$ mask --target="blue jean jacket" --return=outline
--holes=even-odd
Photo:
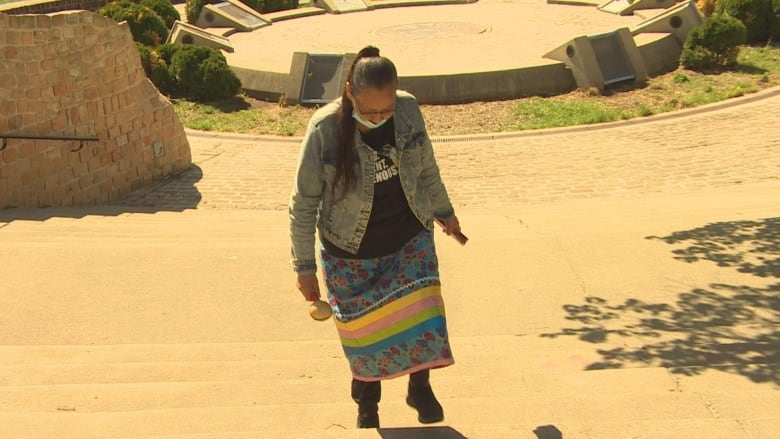
[[[354,152],[357,158],[355,188],[347,192],[344,198],[333,204],[332,187],[336,170],[338,115],[341,98],[316,111],[310,121],[302,144],[289,207],[292,264],[294,271],[300,274],[314,274],[317,269],[315,253],[315,228],[326,240],[351,253],[356,254],[366,230],[373,203],[376,152],[364,143],[356,129]],[[398,168],[400,181],[409,206],[422,225],[433,231],[433,217],[444,219],[454,216],[454,210],[442,181],[420,109],[413,95],[398,90],[394,115],[396,147],[389,155]],[[336,189],[337,195],[342,193],[342,183]]]

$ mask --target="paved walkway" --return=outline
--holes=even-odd
[[[780,127],[776,118],[780,111],[780,87],[754,95],[700,108],[625,122],[488,136],[466,136],[434,139],[436,153],[443,175],[457,207],[499,206],[508,203],[520,205],[563,200],[601,198],[636,198],[651,194],[671,194],[753,183],[777,181],[780,177]],[[286,209],[300,142],[299,138],[263,138],[235,135],[222,136],[201,132],[189,132],[189,139],[196,168],[176,178],[132,194],[121,201],[122,205],[166,209],[198,208]]]

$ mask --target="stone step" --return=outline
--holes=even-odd
[[[0,424],[23,437],[106,437],[135,437],[204,435],[258,437],[377,437],[353,430],[355,408],[348,395],[348,376],[336,342],[303,342],[183,344],[174,345],[48,346],[0,346]],[[584,434],[571,437],[599,437],[600,420],[619,419],[626,423],[612,426],[615,431],[642,433],[649,437],[671,426],[697,437],[691,425],[723,418],[723,432],[733,433],[738,424],[735,420],[750,417],[753,423],[775,425],[776,392],[772,389],[753,392],[749,397],[757,405],[748,412],[714,412],[721,402],[734,397],[720,376],[721,390],[688,388],[663,368],[633,368],[584,371],[581,354],[556,340],[539,341],[537,337],[493,336],[457,338],[452,342],[461,347],[456,366],[432,374],[437,394],[446,408],[448,421],[456,421],[456,432],[467,437],[532,437],[534,427],[554,424]],[[405,381],[396,379],[383,386],[382,424],[409,434],[404,428],[416,425],[415,415],[404,403]],[[517,359],[520,349],[527,354],[512,367],[498,367],[490,360],[507,353]],[[432,430],[425,433],[441,432],[442,438],[457,437],[449,430]]]
[[[181,439],[204,438],[327,438],[335,437],[358,438],[436,439],[479,438],[497,439],[508,438],[529,439],[570,437],[585,439],[609,437],[647,439],[676,439],[681,437],[699,439],[771,437],[780,425],[776,418],[765,417],[747,421],[731,418],[628,419],[621,421],[588,418],[586,412],[576,419],[571,415],[566,419],[545,420],[541,421],[525,412],[515,412],[514,421],[503,423],[491,423],[489,418],[474,424],[459,420],[451,426],[445,423],[431,427],[422,427],[417,424],[411,411],[404,406],[405,417],[388,416],[388,412],[394,412],[401,408],[392,403],[383,405],[380,412],[383,426],[380,430],[359,431],[353,427],[354,419],[339,412],[352,407],[330,405],[322,406],[312,405],[300,407],[310,411],[291,414],[285,410],[211,407],[202,409],[149,411],[130,413],[83,414],[71,412],[44,415],[39,413],[0,413],[0,423],[9,437],[40,438],[177,438]],[[511,405],[501,408],[497,405],[482,407],[471,405],[469,410],[482,413],[488,409],[517,410]],[[453,419],[465,409],[461,407],[447,407],[448,419]],[[287,428],[281,428],[276,419],[279,415],[287,418]],[[565,432],[556,437],[555,432]],[[746,430],[758,435],[749,435]]]
[[[348,402],[349,377],[344,373],[331,373],[325,376],[309,375],[296,377],[238,378],[218,381],[202,380],[186,381],[174,378],[168,381],[100,382],[83,381],[64,384],[1,385],[0,405],[6,410],[47,412],[63,407],[73,407],[81,413],[119,410],[132,410],[206,407],[213,404],[232,407],[241,406],[295,405],[304,402],[308,404],[322,404]],[[441,400],[454,400],[495,398],[509,398],[527,401],[547,399],[550,392],[566,395],[565,399],[583,400],[583,394],[595,387],[605,386],[624,389],[629,398],[639,394],[647,395],[652,392],[642,389],[648,384],[653,384],[663,398],[675,390],[673,381],[663,368],[612,371],[593,371],[551,376],[541,375],[527,375],[508,378],[498,375],[480,377],[459,375],[455,372],[434,372],[432,381]],[[383,392],[387,401],[403,400],[406,381],[399,379],[385,383]],[[610,397],[616,401],[623,396]]]

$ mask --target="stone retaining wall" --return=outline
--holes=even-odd
[[[107,4],[112,0],[27,0],[25,1],[13,2],[0,5],[0,12],[14,15],[23,14],[47,14],[61,11],[78,10],[83,10],[96,11]]]
[[[0,208],[58,206],[106,203],[140,187],[188,168],[191,162],[190,148],[182,125],[169,101],[160,94],[144,73],[134,41],[126,24],[119,25],[112,20],[87,11],[77,11],[45,15],[9,15],[0,13],[0,135],[97,136],[100,141],[84,143],[79,151],[79,141],[9,139],[0,154]]]

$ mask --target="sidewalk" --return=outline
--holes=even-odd
[[[723,103],[627,121],[596,125],[492,135],[459,136],[434,140],[437,159],[454,202],[459,207],[504,206],[509,203],[522,206],[566,200],[604,198],[630,199],[653,194],[672,194],[778,180],[780,133],[776,117],[780,112],[780,87]],[[190,131],[188,135],[196,169],[178,178],[132,194],[121,202],[125,206],[180,210],[184,208],[253,209],[286,210],[300,143],[300,138],[263,137]]]
[[[288,269],[287,202],[299,139],[268,139],[189,133],[196,168],[178,178],[133,194],[120,205],[93,208],[0,211],[0,326],[0,437],[353,438],[702,438],[768,438],[780,431],[779,352],[780,244],[780,88],[728,104],[632,123],[435,142],[436,153],[469,242],[465,248],[438,234],[442,279],[456,365],[433,373],[434,387],[446,410],[446,423],[423,430],[403,402],[404,384],[400,379],[384,386],[380,431],[354,430],[354,404],[348,399],[348,372],[332,324],[311,322]]]

